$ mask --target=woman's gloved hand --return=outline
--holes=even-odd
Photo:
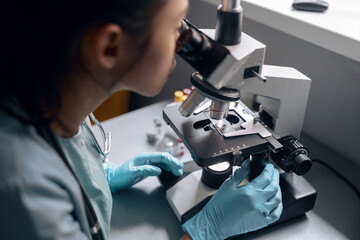
[[[279,185],[279,173],[272,164],[267,164],[262,173],[248,184],[238,187],[242,180],[250,173],[250,161],[245,161],[241,168],[237,169],[230,179],[224,182],[220,188],[208,203],[199,213],[189,220],[183,225],[183,230],[189,233],[192,238],[196,240],[201,239],[225,239],[231,236],[241,234],[259,229],[268,225],[279,219],[283,209],[281,191]]]
[[[175,175],[179,176],[183,174],[183,163],[176,158],[172,157],[169,153],[144,153],[146,154],[141,154],[130,160],[119,165],[110,162],[106,162],[103,164],[104,168],[110,188],[111,192],[115,192],[126,189],[138,182],[149,176],[157,176],[161,174],[163,169],[173,173]]]

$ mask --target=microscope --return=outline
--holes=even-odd
[[[166,198],[180,222],[183,223],[198,213],[206,204],[221,185],[245,160],[250,159],[251,171],[248,181],[250,181],[262,172],[267,162],[271,162],[279,169],[284,211],[281,217],[275,224],[305,213],[314,207],[317,192],[302,176],[311,168],[312,163],[308,156],[308,150],[299,141],[310,88],[311,80],[294,68],[264,65],[265,45],[242,32],[242,8],[239,0],[223,0],[217,10],[216,30],[206,29],[200,30],[184,18],[177,54],[198,71],[191,75],[190,80],[194,89],[183,103],[170,103],[163,111],[163,118],[181,140],[189,151],[193,160],[185,163],[183,176],[178,177],[166,172],[159,176],[160,181],[166,190]],[[240,97],[249,93],[253,96],[246,105]]]

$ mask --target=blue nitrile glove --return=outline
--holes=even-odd
[[[162,171],[161,168],[171,172],[175,175],[179,176],[183,174],[183,163],[176,158],[172,157],[169,153],[145,153],[139,155],[132,159],[119,165],[110,162],[106,162],[103,164],[104,168],[110,188],[111,192],[115,192],[126,189],[138,182],[149,176],[156,176],[160,175]]]
[[[183,230],[189,233],[193,240],[206,239],[224,239],[234,235],[237,235],[256,230],[266,226],[278,220],[282,212],[283,208],[281,198],[282,198],[279,183],[279,173],[272,164],[267,164],[265,168],[261,174],[248,184],[238,187],[238,186],[249,173],[250,167],[249,161],[245,161],[241,168],[237,169],[230,179],[224,182],[220,188],[208,203],[199,213],[189,220],[183,225]]]

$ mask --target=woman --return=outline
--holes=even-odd
[[[130,90],[146,96],[153,96],[160,92],[174,66],[174,53],[179,28],[188,8],[188,0],[160,0],[44,1],[25,1],[17,0],[2,7],[6,21],[2,29],[5,34],[2,38],[0,133],[1,150],[0,181],[0,220],[0,239],[70,239],[109,238],[110,217],[112,205],[111,193],[126,189],[147,176],[158,176],[163,168],[181,176],[183,163],[165,153],[143,154],[118,166],[108,161],[103,162],[87,130],[87,116],[115,91]],[[272,165],[267,165],[262,174],[246,186],[237,187],[250,171],[247,161],[220,189],[202,211],[182,226],[185,232],[183,239],[221,239],[261,228],[277,220],[282,212],[281,195],[279,187],[279,175]]]

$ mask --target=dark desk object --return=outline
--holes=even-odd
[[[329,6],[330,5],[326,2],[321,0],[295,0],[293,4],[292,3],[293,8],[297,9],[298,10],[314,12],[322,12],[327,10]]]

